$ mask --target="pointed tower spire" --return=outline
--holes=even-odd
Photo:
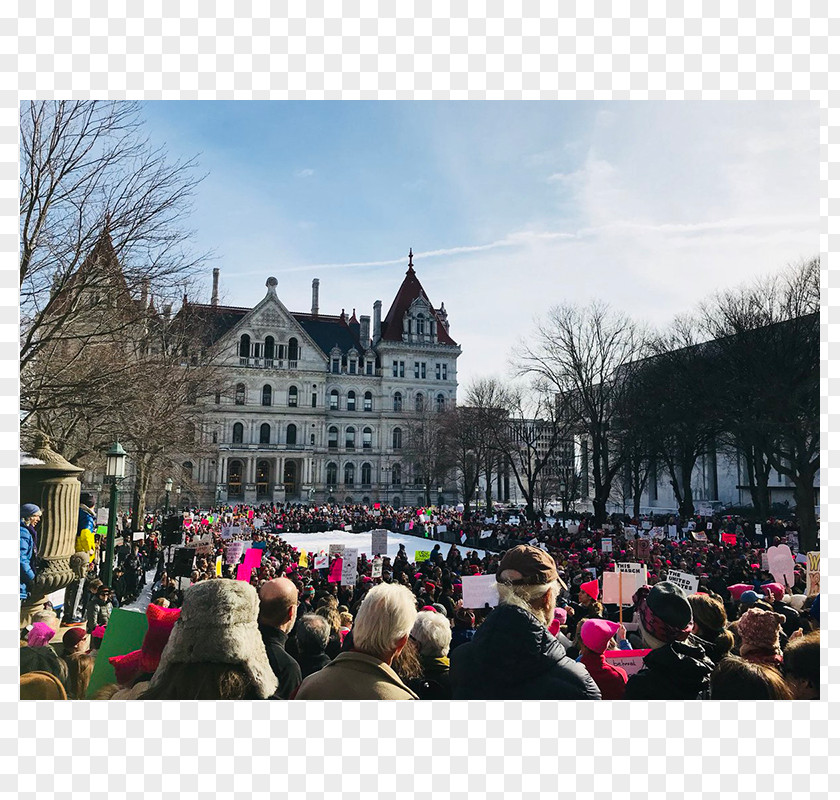
[[[408,267],[407,274],[410,274],[414,272],[413,267],[413,253],[412,248],[410,248],[409,253]]]

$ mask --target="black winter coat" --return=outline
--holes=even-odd
[[[278,688],[270,699],[288,699],[298,688],[302,680],[300,666],[285,650],[287,634],[275,628],[260,624],[259,628],[270,666],[278,680]]]
[[[715,665],[707,656],[704,647],[691,635],[686,641],[673,643],[651,651],[644,659],[645,667],[637,673],[628,678],[624,699],[669,700],[688,700],[701,699],[708,691],[709,677]]]
[[[577,663],[568,658],[563,647],[532,614],[516,606],[502,605],[492,611],[471,640],[451,652],[450,676],[453,699],[601,699],[600,691],[583,665]]]

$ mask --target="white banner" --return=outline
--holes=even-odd
[[[485,531],[481,531],[480,536],[481,539],[488,538],[492,536],[493,532],[492,530],[483,530]]]
[[[667,574],[667,581],[676,585],[683,589],[687,595],[691,595],[696,594],[699,586],[699,577],[695,576],[691,574],[676,570],[669,570]]]
[[[338,554],[342,554],[345,548],[344,544],[329,544],[328,551],[329,555]]]
[[[479,575],[475,576],[462,576],[463,598],[463,607],[471,609],[484,609],[486,603],[492,607],[498,606],[498,591],[495,575]]]
[[[341,585],[346,586],[355,586],[357,577],[358,555],[358,549],[345,548],[343,555],[341,579]]]
[[[388,545],[388,531],[383,529],[379,529],[371,532],[371,556],[382,555],[387,555]]]

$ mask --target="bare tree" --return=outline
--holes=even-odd
[[[520,374],[537,376],[567,399],[567,412],[578,433],[586,437],[591,449],[591,467],[593,482],[593,506],[596,525],[603,524],[614,478],[624,463],[613,423],[622,405],[622,399],[638,360],[644,354],[645,336],[638,326],[628,317],[613,311],[605,304],[594,302],[586,307],[564,305],[553,308],[545,321],[539,324],[532,340],[522,344],[515,359],[515,366]]]
[[[441,419],[442,429],[442,445],[448,454],[448,461],[452,463],[456,471],[465,508],[465,514],[469,515],[472,501],[478,487],[485,443],[482,436],[482,422],[480,414],[473,408],[463,406],[450,409],[444,412]]]
[[[415,410],[410,416],[406,426],[406,433],[403,445],[403,463],[409,467],[416,483],[423,484],[426,504],[431,506],[431,497],[432,487],[444,482],[454,466],[453,454],[446,443],[445,412],[430,409],[424,406]]]

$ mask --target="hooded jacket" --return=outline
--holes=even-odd
[[[657,649],[653,649],[644,659],[644,668],[628,678],[624,699],[671,700],[689,700],[700,699],[708,689],[709,677],[715,665],[707,656],[705,650],[692,635],[684,642],[676,641]]]
[[[22,520],[20,523],[20,600],[26,599],[29,595],[29,586],[35,579],[35,573],[36,535],[34,529],[25,525]]]
[[[602,694],[584,666],[571,660],[563,647],[534,615],[517,606],[501,605],[492,611],[471,640],[451,652],[450,676],[453,699],[600,699]]]

